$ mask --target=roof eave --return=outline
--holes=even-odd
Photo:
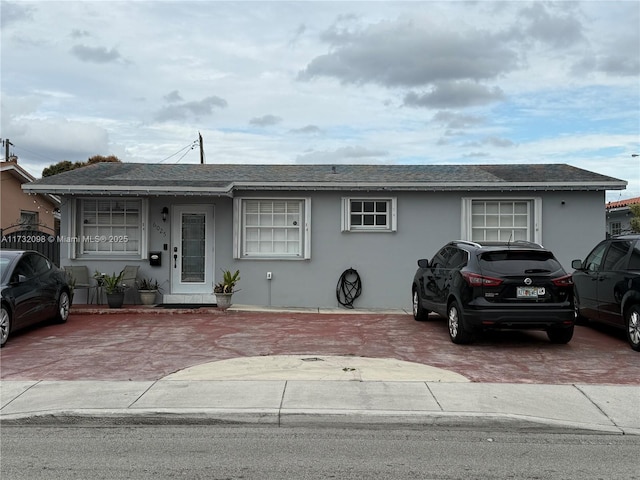
[[[91,195],[106,196],[121,195],[142,196],[146,195],[163,196],[209,196],[213,195],[224,196],[231,196],[231,191],[229,187],[220,188],[208,187],[180,187],[158,186],[102,186],[84,185],[74,186],[52,185],[48,186],[44,185],[23,185],[23,190],[32,193],[48,193],[58,195]]]
[[[520,182],[358,182],[341,183],[337,182],[245,182],[239,181],[222,187],[164,186],[139,185],[133,186],[58,185],[23,184],[23,190],[30,193],[61,195],[94,195],[107,196],[111,195],[200,196],[218,195],[223,196],[233,196],[233,191],[240,190],[300,190],[349,191],[357,190],[404,191],[569,191],[601,191],[626,189],[627,181],[597,182],[548,182],[542,183]]]
[[[233,189],[238,190],[248,189],[253,190],[382,190],[391,191],[395,190],[430,191],[459,191],[478,190],[501,191],[507,190],[530,191],[571,191],[582,190],[593,191],[618,190],[626,188],[627,182],[620,182],[548,182],[542,183],[520,182],[471,182],[467,183],[457,182],[404,182],[388,183],[364,182],[346,183],[324,182],[280,182],[276,183],[254,182],[234,182]]]

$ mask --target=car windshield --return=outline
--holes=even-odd
[[[530,274],[554,272],[562,268],[551,252],[530,250],[524,251],[514,250],[495,251],[485,252],[480,255],[480,268],[503,274],[523,273]]]

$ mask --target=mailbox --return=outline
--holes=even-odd
[[[154,251],[149,253],[149,264],[152,266],[161,266],[161,262],[162,252],[160,251]]]

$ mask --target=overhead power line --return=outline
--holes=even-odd
[[[198,143],[197,139],[190,144],[183,147],[176,152],[162,160],[158,163],[162,163],[177,155],[186,150],[186,152],[177,160],[179,161],[191,150],[193,150]]]

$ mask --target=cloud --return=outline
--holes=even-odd
[[[185,102],[178,104],[164,107],[154,115],[155,121],[162,122],[173,120],[182,120],[193,116],[197,117],[213,115],[214,107],[223,108],[227,107],[227,101],[217,96],[210,96],[198,101]],[[170,97],[172,99],[179,97],[178,91],[173,91],[164,98]]]
[[[291,133],[300,134],[318,134],[322,133],[322,131],[318,126],[312,125],[307,125],[307,126],[297,129],[295,129],[291,130]]]
[[[369,163],[373,160],[388,156],[390,152],[383,150],[374,150],[359,146],[355,147],[348,146],[337,149],[333,151],[315,151],[297,156],[295,162],[299,164],[304,164],[343,163]]]
[[[72,38],[77,39],[79,38],[90,37],[91,35],[89,31],[77,29],[73,29],[70,35]]]
[[[173,90],[173,91],[169,93],[163,97],[165,101],[172,103],[175,102],[183,101],[183,99],[180,94],[178,90]]]
[[[21,3],[2,1],[1,9],[2,11],[0,17],[0,26],[3,28],[16,23],[32,19],[35,8],[32,6]]]
[[[252,118],[249,122],[251,125],[263,127],[275,125],[282,122],[282,118],[274,115],[269,114],[261,117]]]
[[[315,57],[298,75],[298,80],[309,80],[319,77],[333,77],[344,83],[362,84],[373,83],[389,87],[412,87],[445,81],[493,79],[516,68],[518,64],[518,54],[507,45],[502,36],[479,30],[457,31],[439,30],[431,25],[422,25],[419,20],[411,21],[396,20],[376,24],[357,32],[329,32],[322,37],[326,42],[328,38],[337,46],[332,52]]]
[[[574,66],[573,72],[578,75],[594,70],[613,76],[636,76],[640,74],[640,30],[636,31],[613,40],[609,39],[600,43],[600,51],[587,54],[578,62]]]
[[[302,37],[306,31],[307,29],[306,25],[302,24],[300,24],[296,30],[292,39],[290,41],[288,45],[293,46],[297,45],[299,41]]]
[[[473,106],[484,105],[504,99],[504,95],[501,89],[497,87],[491,88],[476,83],[468,82],[439,82],[427,93],[420,95],[415,92],[411,92],[407,93],[404,99],[404,105],[411,107],[442,108],[461,108]]]
[[[500,148],[505,148],[512,147],[516,145],[513,141],[510,140],[505,138],[495,137],[491,136],[493,137],[488,137],[484,140],[484,144],[490,145],[493,146]]]
[[[486,158],[491,156],[488,153],[484,152],[471,152],[467,154],[462,155],[464,156],[462,157],[469,158]]]
[[[107,63],[114,62],[120,59],[121,57],[120,53],[114,48],[108,51],[106,47],[90,47],[83,45],[76,45],[71,48],[71,52],[75,57],[84,62],[99,63]]]
[[[465,147],[469,147],[490,146],[500,148],[507,148],[517,146],[514,142],[508,139],[492,136],[484,138],[480,141],[469,142],[463,145]]]
[[[640,74],[640,59],[639,55],[633,56],[622,54],[611,54],[600,58],[595,67],[600,71],[613,75],[632,76],[636,76]]]
[[[438,111],[431,120],[435,123],[438,123],[444,125],[450,129],[465,129],[481,125],[485,123],[485,121],[482,117],[470,115],[465,115],[448,111]]]
[[[521,10],[520,16],[529,24],[525,31],[532,37],[555,48],[565,48],[576,44],[584,40],[582,24],[577,20],[575,11],[561,14],[556,14],[549,10],[553,8],[551,4],[545,4],[541,3],[534,3],[530,6]]]
[[[32,158],[28,161],[28,167],[32,171],[39,172],[46,167],[64,160],[75,161],[84,161],[97,154],[108,155],[113,153],[113,147],[110,143],[108,131],[102,127],[84,122],[70,121],[65,119],[43,120],[30,118],[13,123],[9,132],[12,143],[15,145],[14,149],[19,158],[19,162],[24,163],[23,156]]]

